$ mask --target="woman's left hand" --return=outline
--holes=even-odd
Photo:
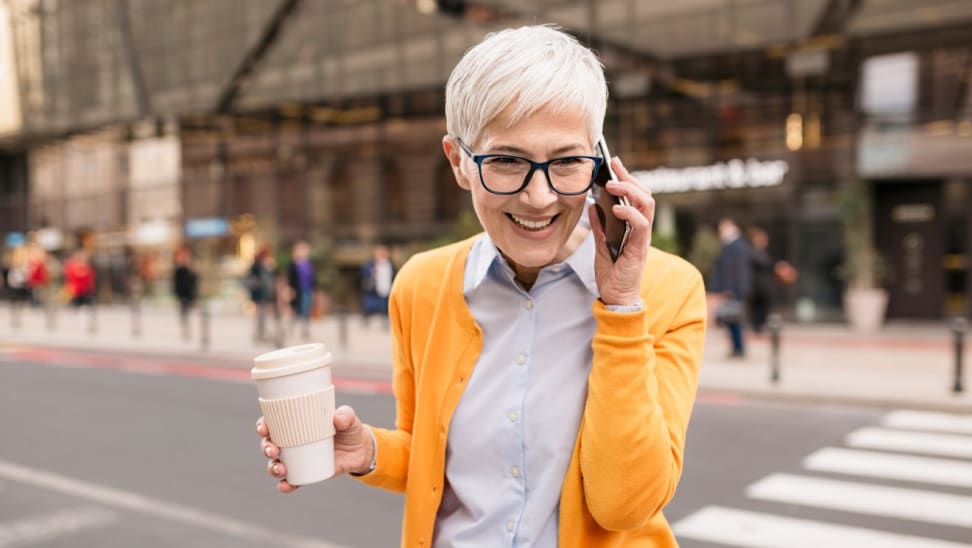
[[[626,206],[618,204],[613,206],[613,213],[617,218],[627,222],[630,227],[630,232],[625,247],[616,262],[612,261],[605,239],[604,230],[598,217],[595,204],[591,204],[588,209],[588,213],[595,240],[595,275],[600,294],[600,299],[607,305],[631,306],[640,303],[642,276],[650,243],[655,209],[655,202],[649,189],[642,186],[624,167],[619,158],[615,157],[611,160],[614,171],[620,180],[607,182],[606,190],[613,195],[627,197],[631,206]]]

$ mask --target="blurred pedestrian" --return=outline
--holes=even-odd
[[[379,245],[374,250],[372,259],[362,266],[361,271],[362,299],[362,318],[364,326],[368,324],[370,316],[377,315],[381,317],[384,325],[388,327],[388,301],[393,281],[396,271],[394,266],[390,259],[390,253],[387,246]]]
[[[158,276],[158,257],[156,251],[151,249],[144,252],[141,257],[138,264],[138,271],[143,295],[151,297],[155,295],[155,287]]]
[[[64,264],[64,290],[69,304],[77,310],[81,316],[82,327],[88,327],[93,312],[92,308],[95,302],[95,272],[91,264],[88,251],[83,247],[76,250]]]
[[[255,309],[255,327],[253,338],[254,342],[262,342],[267,340],[266,327],[266,316],[271,313],[275,318],[280,316],[275,305],[275,289],[276,269],[274,259],[268,247],[263,247],[256,254],[245,279],[245,285],[249,292],[250,299]]]
[[[294,324],[300,323],[302,336],[305,340],[309,338],[309,324],[314,292],[316,285],[315,270],[310,258],[310,245],[304,241],[299,241],[293,246],[291,263],[288,272],[288,281],[292,294],[291,306],[294,313]]]
[[[50,282],[50,274],[48,268],[48,254],[44,249],[38,246],[31,246],[28,251],[27,274],[26,284],[28,289],[30,302],[34,305],[39,305],[46,301],[47,293],[47,289]]]
[[[198,295],[198,276],[192,267],[192,259],[190,250],[184,247],[179,247],[174,254],[175,267],[173,275],[173,292],[179,304],[180,325],[183,339],[187,341],[190,337],[189,317]]]
[[[718,233],[722,244],[720,252],[716,260],[712,286],[710,290],[720,296],[720,301],[715,309],[715,320],[721,325],[725,326],[729,334],[731,346],[730,358],[741,358],[745,356],[745,345],[743,331],[745,303],[752,287],[751,252],[746,242],[741,236],[741,232],[736,222],[730,218],[723,218],[718,225]]]
[[[607,105],[607,88],[600,60],[572,36],[545,25],[496,32],[465,53],[449,79],[445,95],[447,131],[441,144],[458,185],[471,193],[473,208],[486,233],[411,257],[398,274],[389,300],[397,417],[392,430],[364,425],[350,406],[339,407],[333,417],[336,474],[352,473],[367,484],[405,493],[401,546],[521,546],[550,547],[641,546],[672,547],[678,544],[662,511],[675,492],[684,459],[685,435],[693,404],[705,333],[705,295],[701,274],[686,261],[649,246],[655,201],[618,160],[596,155]],[[595,209],[585,202],[598,168],[609,160],[619,178],[607,184],[605,191],[631,201],[611,211],[632,227],[623,253],[613,262]],[[262,417],[256,425],[269,470],[283,493],[294,490]],[[587,214],[590,228],[578,221]]]
[[[766,231],[758,227],[753,227],[748,231],[751,245],[751,260],[753,272],[753,285],[750,300],[750,319],[753,332],[761,333],[766,324],[768,315],[774,311],[776,300],[781,288],[792,284],[798,276],[796,269],[788,262],[783,260],[774,260],[768,251],[769,237]]]
[[[31,301],[31,293],[29,285],[29,252],[26,246],[21,245],[14,248],[10,256],[10,260],[7,266],[5,277],[5,281],[8,295],[12,303],[23,304]]]

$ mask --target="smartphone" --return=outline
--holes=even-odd
[[[595,177],[594,184],[592,190],[598,216],[605,233],[608,249],[613,261],[617,261],[625,246],[630,230],[628,223],[614,216],[612,206],[616,204],[631,205],[626,197],[618,197],[611,194],[604,188],[608,181],[617,179],[610,165],[611,156],[603,136],[597,143],[597,151],[600,157],[604,159]]]

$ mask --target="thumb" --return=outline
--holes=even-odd
[[[335,412],[334,420],[334,424],[336,431],[341,432],[348,431],[355,427],[360,427],[361,424],[354,410],[349,406],[344,405],[339,407]]]

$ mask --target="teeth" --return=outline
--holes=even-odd
[[[545,228],[553,222],[553,217],[550,218],[544,221],[532,221],[521,218],[511,214],[510,217],[518,224],[528,229],[533,230],[539,230]]]

